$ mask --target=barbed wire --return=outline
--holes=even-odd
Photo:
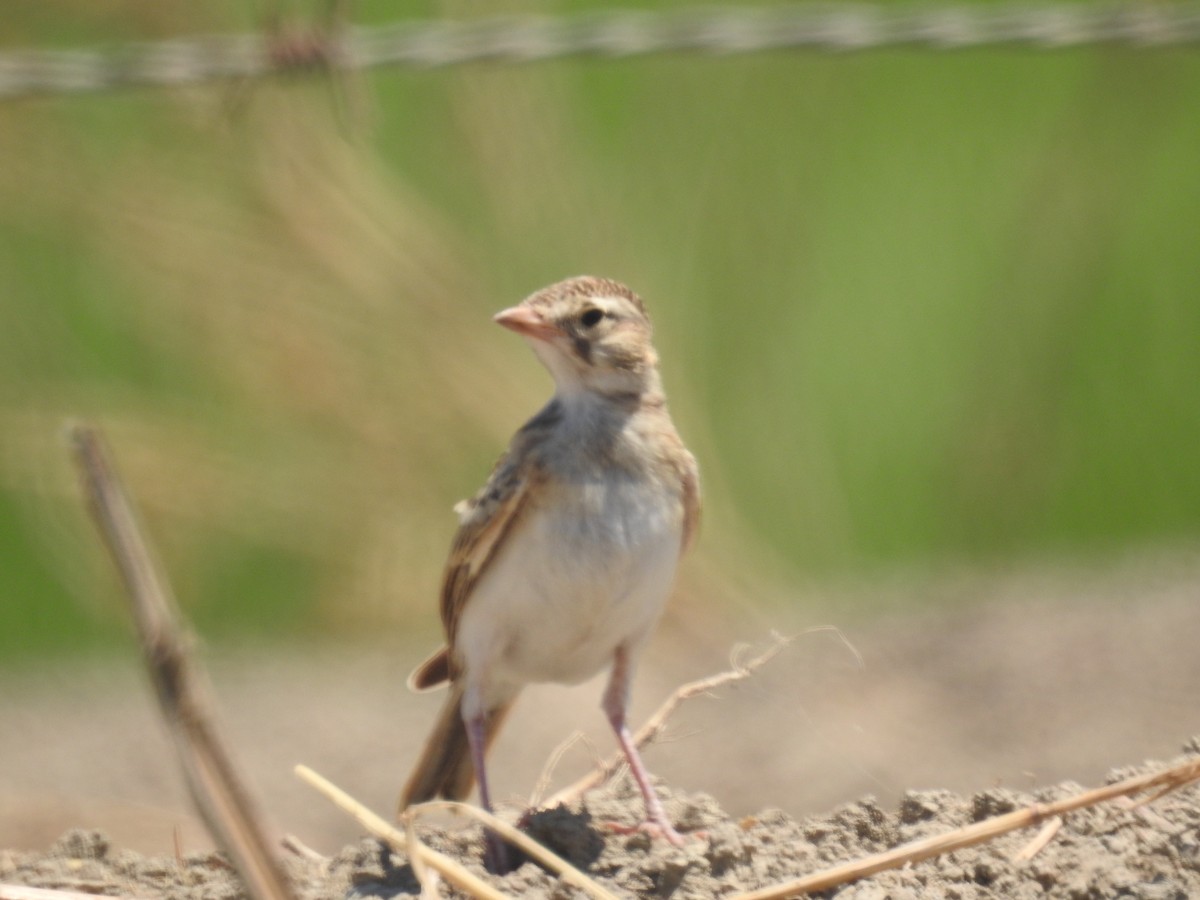
[[[666,53],[744,54],[778,50],[844,52],[910,46],[944,50],[1003,45],[1048,49],[1119,43],[1145,48],[1200,43],[1200,2],[1162,3],[1151,0],[1131,0],[1119,4],[1063,3],[1036,6],[995,4],[935,6],[807,3],[755,8],[718,7],[667,11],[610,11],[560,17],[496,17],[470,21],[410,21],[374,27],[343,27],[269,31],[259,34],[212,35],[132,44],[102,49],[0,51],[0,100],[42,94],[86,92],[135,86],[178,86],[315,69],[362,69],[385,66],[428,68],[476,62],[523,63],[571,56],[622,57]]]

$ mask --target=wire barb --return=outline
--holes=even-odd
[[[1045,50],[1102,44],[1160,47],[1200,43],[1200,2],[1151,3],[1127,1],[1114,3],[989,4],[912,7],[906,4],[802,3],[765,7],[712,7],[657,11],[604,11],[565,16],[490,17],[460,21],[408,21],[373,27],[295,30],[284,36],[272,33],[204,36],[125,45],[107,50],[12,50],[0,53],[0,100],[141,86],[170,87],[239,78],[259,78],[282,73],[391,66],[422,69],[482,62],[514,64],[577,56],[616,58],[666,53],[743,54],[787,50],[849,52],[911,45],[936,50],[1013,45]]]

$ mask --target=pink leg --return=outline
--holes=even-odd
[[[487,724],[487,714],[480,714],[467,719],[465,723],[471,755],[479,790],[481,804],[486,811],[493,812],[489,787],[486,775],[485,759]],[[495,874],[504,874],[511,870],[506,846],[494,832],[485,828],[485,869]]]
[[[626,711],[629,699],[631,675],[628,653],[626,647],[619,647],[616,653],[610,680],[603,698],[602,705],[644,799],[648,825],[673,845],[682,846],[685,842],[684,837],[677,832],[667,818],[660,800],[654,790],[626,723]]]

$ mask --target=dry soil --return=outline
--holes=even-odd
[[[739,688],[689,702],[645,758],[669,791],[669,810],[682,829],[703,833],[683,850],[606,830],[606,822],[632,822],[640,808],[625,779],[587,797],[584,807],[535,818],[533,832],[623,895],[674,898],[711,897],[764,885],[1138,770],[1147,758],[1169,759],[1200,726],[1200,566],[1193,561],[1152,561],[1095,571],[1025,573],[867,590],[870,614],[857,615],[854,591],[832,596],[787,623],[779,613],[748,613],[727,620],[668,621],[638,680],[635,719],[647,713],[678,683],[723,669],[732,639],[836,621],[859,656],[829,631],[809,635]],[[142,897],[237,897],[238,884],[194,820],[143,675],[134,661],[6,673],[0,681],[0,849],[0,882]],[[439,698],[405,694],[403,676],[428,647],[399,641],[389,646],[207,653],[225,727],[278,833],[293,832],[325,860],[288,860],[303,897],[394,896],[417,889],[405,860],[388,854],[291,775],[294,763],[305,762],[386,816]],[[1200,794],[1188,788],[1135,810],[1114,803],[1068,816],[1061,832],[1028,863],[1010,859],[1032,836],[1029,831],[842,888],[838,898],[980,897],[1200,898]],[[568,750],[551,777],[552,787],[565,783],[613,745],[596,706],[600,685],[577,689],[538,689],[525,698],[494,749],[497,790],[515,813],[526,803],[556,745],[575,728],[587,727],[587,738]],[[513,896],[572,896],[550,876],[529,863],[499,883]],[[430,831],[429,842],[477,866],[478,833],[469,828]],[[910,608],[913,590],[922,591],[923,614],[889,613]]]

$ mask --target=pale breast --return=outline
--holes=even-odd
[[[640,643],[660,615],[672,585],[680,551],[682,521],[678,499],[654,479],[609,477],[573,482],[552,482],[526,513],[476,587],[462,615],[456,643],[470,680],[472,669],[487,670],[489,679],[519,684],[532,681],[577,682],[590,677],[609,664],[618,645]]]

